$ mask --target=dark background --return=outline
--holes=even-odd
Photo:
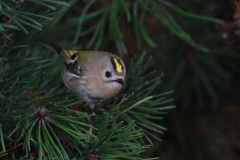
[[[148,30],[154,37],[158,45],[156,48],[148,48],[150,53],[154,53],[156,57],[154,67],[164,71],[165,75],[163,79],[162,89],[173,89],[176,108],[168,113],[163,121],[168,129],[161,137],[163,141],[149,151],[148,155],[160,156],[161,159],[170,160],[186,159],[203,160],[231,160],[240,158],[240,132],[239,128],[240,118],[239,119],[240,111],[239,106],[240,102],[239,67],[239,49],[240,41],[238,32],[237,21],[233,18],[236,12],[236,5],[231,1],[224,0],[208,1],[171,1],[171,2],[187,11],[200,14],[215,17],[224,20],[225,24],[221,25],[216,24],[183,16],[170,11],[176,20],[186,32],[190,34],[195,41],[211,50],[208,54],[195,49],[184,42],[173,36],[163,28],[156,29],[150,28]],[[153,26],[158,27],[153,24],[148,26]]]

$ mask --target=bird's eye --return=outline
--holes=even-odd
[[[105,76],[109,78],[110,76],[111,78],[111,73],[108,71],[106,71],[105,74]]]

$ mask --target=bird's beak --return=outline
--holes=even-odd
[[[124,80],[122,79],[116,79],[115,82],[119,83],[123,85],[124,85]]]

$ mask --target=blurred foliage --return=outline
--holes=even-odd
[[[183,30],[174,19],[166,8],[168,7],[180,14],[198,19],[219,23],[224,23],[221,20],[207,16],[205,16],[187,12],[169,2],[161,0],[155,0],[149,1],[145,0],[127,1],[111,1],[107,0],[105,1],[93,0],[80,2],[76,0],[72,0],[68,3],[72,5],[71,9],[66,14],[62,14],[64,21],[59,23],[57,30],[44,30],[49,34],[53,34],[62,33],[60,39],[65,38],[75,37],[72,43],[76,45],[80,38],[84,40],[84,46],[88,49],[98,49],[102,44],[106,44],[112,41],[114,41],[120,54],[127,53],[127,48],[124,39],[131,35],[135,37],[137,44],[139,50],[142,47],[141,38],[150,46],[156,46],[156,44],[149,36],[145,29],[144,23],[146,14],[150,14],[162,25],[170,31],[170,32],[197,49],[207,52],[208,50],[192,40],[190,35]],[[53,27],[60,19],[58,17],[52,24]],[[130,35],[124,35],[126,29]],[[82,9],[81,6],[87,6]],[[76,27],[76,31],[72,29]]]
[[[237,18],[234,18],[237,13],[237,5],[239,2],[234,3],[234,0],[214,1],[190,1],[184,0],[182,1],[171,1],[176,5],[189,12],[195,12],[206,15],[212,15],[217,18],[224,20],[225,24],[221,25],[211,24],[193,19],[187,21],[183,19],[178,14],[174,14],[174,16],[182,27],[187,30],[190,35],[197,37],[196,41],[206,43],[203,45],[211,51],[207,54],[203,54],[187,44],[173,38],[163,28],[160,32],[161,36],[154,31],[150,36],[154,36],[153,40],[157,41],[156,38],[161,43],[157,49],[158,51],[154,56],[160,55],[155,59],[153,59],[152,68],[163,68],[165,74],[162,81],[168,86],[163,86],[166,90],[174,87],[174,97],[177,103],[177,110],[171,112],[169,117],[163,120],[166,126],[171,126],[164,135],[163,142],[152,148],[147,152],[142,154],[143,157],[155,156],[159,155],[162,160],[183,160],[187,159],[202,160],[208,159],[213,160],[239,159],[239,129],[238,125],[240,122],[238,116],[240,113],[239,109],[240,103],[239,64],[240,38]],[[201,82],[197,89],[194,89],[193,83]],[[154,53],[155,49],[146,47],[146,50]],[[197,70],[196,66],[201,66],[201,71]],[[207,90],[212,87],[212,95]],[[197,95],[202,95],[202,98],[198,100]],[[204,87],[206,82],[210,84],[208,87]],[[156,26],[154,21],[151,26]],[[174,81],[170,77],[175,77]],[[173,83],[171,86],[167,82]],[[151,27],[147,30],[151,31]],[[180,72],[178,76],[175,75]]]

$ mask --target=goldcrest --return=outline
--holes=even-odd
[[[41,42],[42,45],[51,50],[55,52],[61,56],[64,62],[64,68],[63,66],[62,76],[63,82],[70,91],[81,99],[83,99],[87,102],[93,103],[93,108],[95,102],[102,102],[114,96],[121,91],[121,90],[126,83],[126,69],[123,61],[119,57],[114,54],[106,52],[100,51],[84,51],[70,50],[64,49],[56,45],[49,43]]]

